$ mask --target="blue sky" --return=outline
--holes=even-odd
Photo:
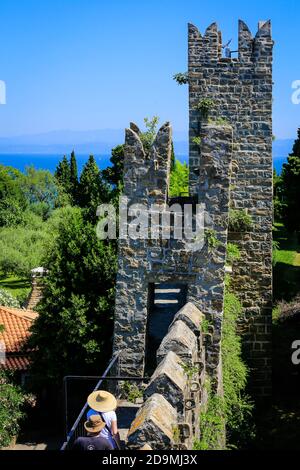
[[[258,20],[271,19],[275,41],[274,80],[274,134],[279,138],[290,138],[296,136],[296,130],[300,123],[300,107],[291,103],[291,85],[294,80],[300,80],[299,37],[300,2],[295,0],[210,1],[180,0],[42,0],[1,0],[0,9],[1,24],[0,31],[1,52],[0,57],[0,79],[7,83],[7,105],[0,105],[0,137],[44,132],[63,129],[82,130],[109,128],[124,128],[131,119],[140,124],[144,116],[160,115],[161,120],[170,120],[175,130],[186,130],[188,125],[187,98],[187,88],[178,86],[171,78],[174,73],[187,70],[187,22],[191,22],[198,26],[201,32],[213,21],[217,21],[223,33],[223,41],[233,38],[232,48],[236,46],[238,18],[244,19],[255,35]]]

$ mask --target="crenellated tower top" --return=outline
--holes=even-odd
[[[222,48],[223,48],[221,31],[218,28],[217,23],[213,22],[206,30],[204,35],[202,36],[197,27],[190,23],[188,25],[189,62],[189,68],[202,64],[221,61],[225,59],[222,54]],[[268,59],[270,50],[273,44],[271,33],[271,21],[260,21],[258,25],[258,30],[254,38],[244,21],[240,20],[239,21],[238,46],[238,59],[233,59],[242,62],[254,62]]]

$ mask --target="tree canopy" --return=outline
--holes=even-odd
[[[288,162],[284,164],[281,177],[282,181],[282,192],[284,208],[283,209],[283,220],[286,227],[289,231],[300,231],[300,213],[299,209],[300,193],[300,127],[298,130],[298,136],[294,143],[292,152],[288,158]]]

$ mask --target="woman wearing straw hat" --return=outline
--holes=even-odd
[[[96,416],[95,414],[90,416],[88,420],[84,424],[85,429],[87,432],[87,437],[80,437],[76,439],[73,446],[73,450],[85,451],[86,450],[113,450],[113,448],[109,441],[99,435],[105,426],[105,423],[98,414]]]
[[[90,408],[89,412],[87,414],[87,418],[92,415],[96,414],[100,415],[101,419],[105,422],[105,427],[100,431],[100,436],[106,439],[112,445],[114,449],[120,449],[120,441],[118,432],[117,421],[117,417],[115,411],[117,407],[117,401],[115,397],[110,393],[101,389],[90,394],[87,399],[87,402]]]

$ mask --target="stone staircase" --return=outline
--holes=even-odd
[[[41,281],[34,280],[32,283],[32,289],[27,300],[26,305],[26,309],[30,310],[34,310],[37,305],[42,298],[43,294],[43,287]]]

